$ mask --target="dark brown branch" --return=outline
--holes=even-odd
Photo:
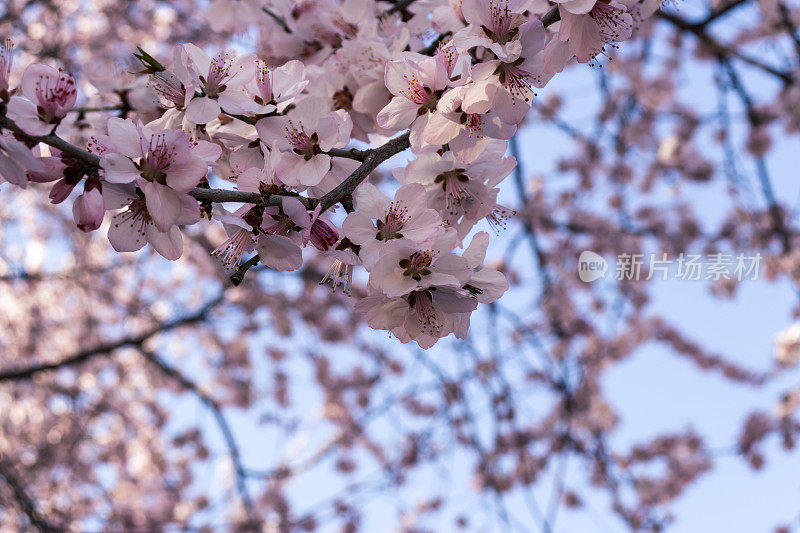
[[[31,525],[38,531],[42,533],[53,533],[63,530],[51,524],[42,516],[33,499],[27,492],[22,481],[14,471],[10,464],[4,462],[0,462],[0,477],[4,480],[11,490],[18,506],[28,519]]]
[[[236,272],[230,276],[230,281],[234,286],[238,286],[241,284],[246,273],[249,269],[257,264],[260,260],[260,256],[257,254],[251,258],[240,266]]]
[[[364,161],[369,153],[369,150],[363,151],[355,148],[347,149],[340,149],[334,148],[324,152],[332,157],[340,157],[360,161]]]
[[[548,27],[556,22],[560,21],[560,14],[558,6],[554,6],[542,17],[541,21],[544,27]]]
[[[193,314],[157,325],[141,334],[128,337],[92,348],[80,351],[75,354],[60,361],[39,364],[26,367],[0,371],[0,381],[18,381],[27,379],[42,372],[74,366],[85,362],[99,355],[108,354],[122,347],[140,345],[150,338],[160,333],[166,332],[177,327],[203,321],[212,309],[223,300],[224,294],[220,295]]]
[[[258,204],[265,204],[265,196],[258,193],[253,193],[234,190],[199,188],[194,188],[189,193],[191,196],[200,201],[205,201],[218,203],[235,202]]]
[[[262,11],[269,16],[287,33],[291,34],[292,30],[284,19],[266,7],[262,7]]]
[[[417,0],[398,0],[393,3],[393,5],[380,15],[379,18],[383,19],[395,13],[403,11]]]
[[[540,245],[536,231],[532,221],[532,217],[522,216],[522,222],[536,260],[538,269],[542,280],[543,293],[546,294],[550,293],[552,286],[552,282],[547,264],[547,259]],[[511,154],[516,158],[517,164],[513,172],[513,176],[520,202],[521,209],[529,204],[526,189],[525,190],[523,163],[520,158],[520,152],[516,135],[511,138],[509,142]]]
[[[787,85],[792,83],[793,78],[790,73],[782,71],[759,60],[745,55],[734,49],[721,43],[712,36],[706,32],[702,24],[694,24],[676,15],[663,11],[658,11],[655,16],[669,23],[679,30],[687,32],[692,34],[716,56],[734,58],[760,70],[776,77],[783,81]]]
[[[84,162],[94,168],[100,169],[100,159],[98,156],[71,144],[57,136],[53,134],[42,136],[36,136],[30,135],[25,132],[11,120],[0,114],[0,130],[6,129],[11,131],[20,137],[33,142],[42,143],[49,145],[74,158]]]
[[[784,211],[777,200],[764,157],[755,157],[757,174],[762,191],[773,225],[774,231],[780,238],[782,253],[787,255],[792,251],[791,230],[786,227]],[[751,128],[759,127],[761,119],[751,97],[736,70],[729,60],[725,58],[719,58],[720,63],[728,75],[733,90],[738,96],[746,110]]]
[[[321,211],[325,211],[334,205],[341,202],[351,203],[350,199],[357,186],[366,179],[369,174],[382,163],[397,154],[409,148],[410,144],[409,139],[410,135],[407,131],[405,134],[394,138],[378,148],[368,150],[362,164],[346,179],[341,184],[321,198],[319,202],[322,206]]]
[[[701,22],[696,25],[700,27],[704,28],[722,17],[736,8],[746,4],[750,0],[735,0],[713,11]]]
[[[781,22],[793,43],[797,57],[800,58],[800,34],[798,34],[798,30],[791,20],[791,13],[788,6],[783,2],[778,2],[778,10],[781,18]]]
[[[405,133],[377,148],[367,150],[349,149],[334,149],[329,152],[330,155],[362,161],[361,165],[343,183],[319,200],[295,196],[311,210],[321,201],[324,211],[342,201],[349,203],[349,197],[355,189],[368,175],[374,169],[384,161],[409,147],[409,134]],[[12,121],[4,116],[0,116],[0,127],[11,130],[22,138],[54,147],[94,168],[100,169],[100,157],[69,143],[56,135],[34,136],[27,134]],[[195,188],[188,193],[197,200],[221,203],[230,202],[265,204],[270,203],[271,197],[275,197],[272,202],[277,203],[280,195],[265,196],[257,193],[219,189]]]

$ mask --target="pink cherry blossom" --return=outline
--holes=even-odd
[[[9,135],[3,134],[0,137],[0,180],[8,182],[23,188],[27,186],[28,179],[27,174],[30,172],[40,172],[45,170],[45,163],[40,159],[33,155],[30,149],[21,142]]]
[[[523,54],[519,61],[508,62],[497,60],[483,62],[472,69],[471,76],[475,82],[463,96],[464,102],[462,106],[468,113],[485,113],[491,109],[507,124],[520,124],[530,108],[533,96],[532,87],[543,87],[549,78],[544,69],[544,50],[546,33],[540,21],[532,20],[519,27],[519,40]]]
[[[371,328],[389,330],[402,342],[416,341],[421,348],[427,349],[433,346],[440,339],[454,333],[459,338],[466,338],[469,314],[477,308],[478,302],[468,291],[449,286],[439,287],[432,286],[423,290],[418,290],[396,297],[388,297],[382,293],[375,293],[360,300],[355,306],[356,310],[364,314],[367,323]]]
[[[432,114],[425,128],[423,135],[425,142],[435,145],[447,145],[456,155],[459,160],[468,163],[476,159],[484,150],[488,139],[509,139],[516,131],[516,125],[504,123],[497,114],[489,110],[483,113],[467,113],[463,108],[464,98],[470,90],[470,86],[460,86],[449,91],[440,99],[436,112]]]
[[[420,246],[412,241],[403,239],[393,240],[383,245],[379,258],[370,270],[369,285],[391,298],[404,295],[418,289],[423,289],[433,286],[445,286],[461,288],[469,278],[470,272],[466,260],[449,251],[455,247],[457,236],[453,228],[440,228],[436,239],[429,245]]]
[[[258,238],[257,249],[263,263],[273,269],[279,271],[290,271],[299,269],[303,265],[302,246],[307,242],[312,224],[311,217],[302,203],[295,198],[284,196],[280,207],[276,206],[270,206],[265,208]]]
[[[441,155],[434,153],[422,154],[405,168],[399,168],[394,171],[395,176],[400,182],[408,184],[418,183],[426,188],[429,206],[443,213],[444,222],[457,229],[460,237],[466,236],[475,224],[484,218],[496,229],[501,229],[510,216],[510,210],[497,204],[497,186],[517,165],[514,157],[505,157],[505,143],[500,141],[490,141],[481,155],[474,161],[468,164],[459,161],[454,152],[447,152]]]
[[[101,162],[106,180],[113,183],[126,183],[135,182],[144,193],[147,201],[149,215],[160,231],[167,231],[179,220],[184,203],[195,201],[186,194],[206,175],[209,163],[215,161],[220,155],[219,147],[205,141],[192,142],[183,131],[170,130],[155,132],[130,120],[112,119],[108,121],[109,138],[114,146],[114,151],[103,155]]]
[[[73,204],[73,216],[76,226],[81,230],[87,232],[93,231],[99,228],[102,223],[106,209],[102,192],[102,185],[99,179],[95,177],[88,178],[84,185],[83,193],[77,197]]]
[[[454,42],[457,47],[464,49],[468,49],[479,46],[489,49],[501,60],[515,61],[521,54],[521,43],[516,39],[519,26],[526,20],[522,13],[526,10],[530,0],[463,0],[462,5],[462,13],[469,25],[455,34]]]
[[[43,64],[36,63],[27,67],[22,77],[21,87],[24,98],[19,96],[13,96],[8,105],[8,114],[23,130],[32,135],[45,135],[51,132],[58,125],[75,103],[77,96],[75,82],[71,76],[62,70]]]
[[[197,124],[205,124],[217,118],[221,111],[237,114],[247,111],[253,107],[253,103],[244,90],[244,86],[255,76],[255,56],[251,54],[237,56],[231,52],[221,51],[212,58],[197,46],[187,43],[184,47],[188,56],[185,66],[193,80],[193,87],[202,92],[201,96],[193,98],[186,106],[186,118]]]
[[[162,256],[170,260],[177,260],[183,254],[183,239],[177,224],[194,224],[200,219],[200,212],[198,203],[187,195],[178,196],[179,212],[174,224],[169,226],[165,232],[160,231],[151,213],[144,193],[132,183],[117,184],[107,183],[102,187],[106,210],[123,209],[112,217],[108,232],[108,238],[114,249],[120,252],[131,252],[140,250],[147,242]]]
[[[256,96],[256,103],[264,107],[259,111],[266,114],[278,106],[282,108],[291,103],[311,82],[305,77],[304,66],[302,62],[295,60],[290,61],[276,68],[268,66],[266,61],[258,59],[256,63],[256,73],[251,85],[251,90]]]
[[[424,201],[426,189],[414,183],[401,187],[395,194],[394,199],[390,199],[370,183],[363,183],[355,193],[356,211],[348,215],[342,225],[343,234],[353,243],[360,246],[359,257],[369,269],[375,264],[381,253],[384,243],[398,239],[404,239],[417,245],[423,245],[433,241],[439,233],[443,221],[438,212],[432,209],[428,209]]]
[[[234,213],[229,213],[221,207],[217,207],[214,217],[223,224],[224,228],[229,238],[210,253],[219,259],[226,269],[233,271],[238,268],[243,255],[254,251],[258,231],[254,229],[260,225],[263,214],[262,208],[243,206]]]
[[[467,266],[472,270],[472,274],[464,286],[471,294],[475,296],[478,302],[485,304],[497,301],[509,288],[509,284],[505,276],[497,270],[483,266],[490,238],[488,233],[482,231],[475,234],[470,243],[461,256],[467,261]]]
[[[331,249],[325,253],[326,257],[333,258],[333,261],[326,274],[320,282],[320,285],[327,285],[334,292],[341,289],[343,293],[350,297],[352,293],[353,273],[354,267],[363,264],[359,255],[360,247],[355,245],[345,237],[335,248]]]
[[[594,2],[589,11],[584,11],[592,2],[581,0],[571,0],[559,4],[562,21],[559,30],[559,39],[569,43],[569,49],[577,58],[579,62],[589,62],[602,53],[606,44],[622,41],[631,37],[633,26],[633,20],[623,4],[613,0],[609,2],[603,1]]]
[[[421,139],[421,132],[427,122],[428,116],[436,107],[438,100],[450,80],[444,63],[433,58],[411,53],[404,53],[402,58],[386,64],[385,85],[394,96],[389,104],[378,113],[377,124],[381,127],[394,132],[413,125],[411,134]]]
[[[256,125],[260,139],[265,143],[278,149],[279,154],[275,163],[275,171],[279,180],[285,184],[295,186],[314,186],[320,183],[331,168],[331,157],[323,152],[331,149],[345,146],[348,142],[352,128],[352,120],[344,110],[329,112],[324,102],[316,98],[308,98],[286,116],[277,116],[262,118]]]

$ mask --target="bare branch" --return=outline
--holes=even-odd
[[[34,500],[27,492],[22,481],[18,476],[11,465],[4,462],[0,462],[0,476],[10,488],[13,494],[17,504],[35,529],[42,533],[54,533],[63,530],[51,524],[40,513]]]
[[[22,368],[11,369],[0,371],[0,381],[18,381],[28,379],[39,373],[77,365],[87,361],[99,355],[109,354],[122,347],[140,345],[153,336],[181,326],[199,322],[205,319],[210,311],[223,300],[224,294],[221,294],[195,313],[157,325],[141,334],[124,338],[117,341],[105,344],[81,351],[60,361],[35,365]]]
[[[74,158],[82,161],[94,168],[100,169],[100,157],[85,150],[69,143],[63,139],[53,134],[42,136],[36,136],[30,135],[25,132],[11,120],[5,116],[0,114],[0,130],[7,129],[13,132],[19,136],[30,141],[49,145]]]
[[[405,134],[394,138],[378,148],[368,150],[363,162],[354,172],[337,187],[322,197],[319,202],[322,206],[322,211],[325,211],[334,205],[341,202],[347,202],[351,197],[357,186],[366,179],[369,174],[382,163],[397,154],[409,148],[410,144],[409,138],[410,134],[407,131]]]
[[[252,499],[247,488],[246,479],[247,475],[241,459],[241,453],[230,426],[222,411],[220,404],[201,390],[198,385],[161,359],[155,353],[145,350],[141,350],[142,355],[165,375],[176,381],[182,386],[190,391],[205,405],[211,410],[226,443],[231,460],[234,465],[236,472],[237,489],[248,514],[252,519],[256,519]]]
[[[751,66],[761,70],[778,78],[788,85],[794,80],[790,73],[782,71],[759,60],[745,55],[736,50],[725,45],[706,32],[702,23],[698,24],[694,24],[676,15],[663,11],[658,11],[655,16],[669,23],[678,29],[692,34],[708,48],[716,56],[735,58]]]

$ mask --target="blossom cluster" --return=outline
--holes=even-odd
[[[148,244],[172,261],[182,256],[182,227],[197,223],[204,215],[223,224],[229,238],[213,252],[229,270],[238,270],[245,255],[256,252],[261,263],[280,272],[302,268],[304,249],[314,248],[333,263],[323,283],[349,295],[356,266],[367,271],[366,294],[356,305],[371,327],[390,331],[403,342],[414,340],[425,349],[451,333],[465,338],[472,310],[498,299],[509,287],[501,272],[483,265],[490,237],[480,224],[499,231],[514,212],[498,202],[499,185],[517,164],[505,147],[530,110],[535,93],[571,62],[594,63],[607,46],[631,37],[635,18],[652,13],[659,4],[634,0],[477,0],[413,2],[401,14],[383,2],[368,0],[308,2],[217,0],[211,4],[212,27],[240,32],[248,19],[266,8],[276,21],[276,33],[253,54],[224,50],[210,53],[190,43],[175,46],[166,66],[142,49],[135,55],[144,67],[129,91],[145,94],[159,111],[153,120],[129,98],[122,116],[108,116],[88,138],[70,122],[78,97],[75,80],[61,69],[36,62],[25,68],[18,86],[11,84],[12,46],[8,41],[0,54],[0,178],[13,184],[52,183],[50,198],[55,204],[64,201],[82,184],[73,202],[74,223],[83,231],[98,230],[111,210],[107,237],[116,251],[132,252]],[[382,150],[390,145],[411,148],[412,158],[394,168],[391,197],[365,179],[376,166],[401,150]],[[61,136],[84,140],[86,149],[65,142]],[[367,150],[351,149],[353,141],[380,147]],[[236,189],[211,189],[216,182],[232,184]],[[347,214],[330,210],[340,202]]]

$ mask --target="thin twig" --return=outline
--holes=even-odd
[[[53,134],[42,136],[35,136],[27,133],[6,116],[0,115],[0,130],[7,129],[21,137],[33,142],[42,143],[51,146],[72,157],[82,161],[94,168],[100,169],[100,157],[85,150],[69,143],[63,139]]]
[[[235,273],[230,276],[230,281],[234,286],[238,286],[241,284],[246,273],[249,269],[259,263],[261,257],[257,254],[241,265]]]
[[[772,75],[782,80],[784,84],[788,85],[792,83],[793,77],[791,73],[782,71],[763,62],[757,59],[747,56],[732,48],[723,44],[706,32],[702,24],[694,24],[674,14],[663,11],[658,11],[655,16],[671,24],[678,29],[693,34],[714,54],[718,56],[735,58],[749,65]]]
[[[145,350],[140,350],[144,358],[153,364],[167,376],[173,379],[197,396],[200,401],[210,409],[226,443],[230,457],[235,467],[237,488],[245,508],[252,521],[256,519],[252,499],[249,493],[246,482],[246,470],[243,465],[239,448],[229,424],[222,411],[221,405],[215,400],[202,391],[198,385],[161,359],[155,353]]]
[[[262,11],[272,18],[285,32],[291,34],[292,30],[284,19],[266,7],[262,7]]]

